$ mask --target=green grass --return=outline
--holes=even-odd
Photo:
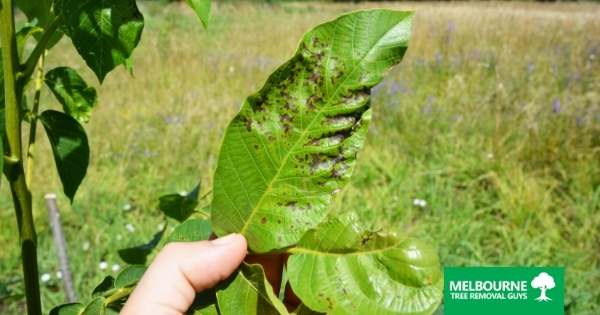
[[[351,184],[336,201],[336,210],[356,210],[366,222],[427,239],[438,245],[444,266],[491,265],[565,265],[567,272],[566,305],[568,314],[598,314],[600,307],[600,138],[600,6],[592,4],[455,3],[449,4],[285,4],[276,6],[228,3],[217,6],[209,31],[205,33],[191,11],[180,4],[143,6],[147,24],[141,45],[135,54],[135,74],[132,80],[123,68],[110,75],[99,90],[100,101],[88,126],[92,152],[90,170],[72,206],[63,196],[59,200],[79,296],[84,298],[116,262],[122,266],[115,249],[148,240],[163,219],[156,209],[158,195],[189,189],[201,178],[204,192],[209,192],[223,130],[245,97],[259,88],[272,70],[290,56],[304,31],[345,11],[376,6],[417,9],[411,46],[404,60],[374,92],[373,104],[375,116],[369,139]],[[65,300],[54,274],[58,269],[42,194],[61,190],[42,130],[37,165],[39,172],[33,184],[40,249],[40,272],[53,274],[53,279],[42,287],[45,310]],[[24,312],[15,219],[4,181],[0,201],[0,281],[9,283],[13,297],[0,300],[0,314],[20,314]],[[49,68],[63,63],[81,70],[85,67],[66,39],[48,56]],[[47,91],[43,105],[58,106]],[[89,84],[96,81],[89,70],[82,70]],[[413,206],[414,198],[426,200],[426,207]],[[97,265],[104,259],[110,268],[102,272]],[[136,228],[133,234],[125,228],[130,223]]]

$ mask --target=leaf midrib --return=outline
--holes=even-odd
[[[269,184],[251,211],[251,212],[239,233],[244,235],[250,223],[258,211],[266,195],[271,191],[273,183],[275,182],[280,173],[290,156],[291,152],[295,151],[297,145],[303,141],[306,135],[312,126],[322,114],[324,110],[319,110],[312,120],[300,135],[297,141],[293,143],[292,147],[288,151],[282,160],[276,172],[270,180]],[[364,55],[354,64],[352,69],[337,86],[327,99],[324,106],[321,108],[326,108],[337,94],[340,88],[355,71],[359,68],[358,65],[362,63],[367,56],[372,52],[375,47],[377,47],[381,40],[389,34],[396,26],[404,21],[404,19],[402,19],[392,27],[386,31]],[[332,47],[336,37],[333,37],[330,47]],[[331,53],[328,58],[330,59]],[[353,36],[353,41],[355,36]]]

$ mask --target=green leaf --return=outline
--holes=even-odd
[[[26,16],[29,22],[36,23],[40,28],[47,29],[50,24],[57,18],[52,9],[53,0],[16,0],[16,5]],[[47,49],[49,49],[57,43],[62,38],[63,34],[57,31],[52,37],[48,43]],[[38,40],[41,36],[41,33],[34,33],[35,36]]]
[[[101,297],[96,297],[87,305],[81,314],[82,315],[102,315],[106,313],[106,310],[105,299]]]
[[[89,161],[89,147],[87,137],[84,129],[74,118],[64,113],[52,110],[46,110],[40,115],[40,119],[47,133],[53,152],[55,161],[60,178],[63,185],[65,195],[72,201],[78,188],[86,174]]]
[[[200,184],[198,184],[192,191],[186,194],[172,194],[161,196],[159,199],[159,209],[167,216],[181,222],[186,220],[194,211],[198,203],[198,197],[200,189]]]
[[[60,305],[52,309],[49,314],[52,315],[80,315],[84,308],[84,305],[80,303],[70,303],[66,304]]]
[[[357,154],[362,147],[371,117],[369,98],[370,88],[380,82],[388,70],[399,62],[403,56],[409,39],[412,13],[383,10],[354,12],[317,27],[305,35],[295,56],[272,74],[259,92],[246,99],[239,113],[228,126],[221,149],[215,177],[212,209],[213,225],[218,236],[238,231],[247,238],[250,249],[254,252],[265,252],[295,244],[307,230],[314,227],[325,218],[333,195],[345,185],[352,173]]]
[[[211,223],[209,220],[199,219],[189,219],[177,226],[169,236],[167,242],[192,242],[197,241],[208,240],[212,233]]]
[[[231,281],[224,286],[218,289],[216,294],[217,298],[219,311],[223,315],[239,315],[237,314],[253,315],[288,314],[286,308],[274,293],[273,289],[265,277],[263,269],[260,265],[248,265],[244,263]]]
[[[95,287],[92,293],[92,297],[100,296],[104,294],[106,292],[114,288],[114,284],[115,280],[112,276],[106,276],[102,281],[102,282]]]
[[[122,288],[131,286],[136,284],[141,278],[146,270],[146,266],[136,265],[131,265],[133,266],[128,266],[119,273],[116,278],[114,284],[114,288]]]
[[[65,112],[76,119],[81,122],[88,122],[93,108],[97,101],[97,95],[96,91],[93,87],[89,87],[83,79],[75,70],[67,67],[58,67],[47,72],[45,76],[45,82],[49,88],[62,105]]]
[[[55,4],[55,10],[64,17],[64,31],[71,39],[76,49],[100,80],[101,83],[107,74],[117,66],[125,63],[139,42],[144,25],[143,17],[137,7],[135,0],[57,0]]]
[[[402,240],[392,235],[387,235],[381,232],[369,232],[360,227],[354,215],[343,215],[321,224],[315,229],[308,232],[295,248],[289,250],[292,255],[288,258],[287,269],[290,285],[297,296],[312,310],[329,314],[376,314],[380,315],[421,314],[430,314],[435,311],[441,300],[443,284],[441,270],[436,251],[425,243],[411,239]]]
[[[216,306],[217,305],[212,304],[200,309],[194,310],[193,315],[220,315]]]
[[[37,23],[42,26],[48,25],[53,15],[51,11],[52,4],[53,0],[16,0],[15,2],[17,7],[24,13],[29,21],[37,20]]]
[[[211,0],[186,0],[187,2],[190,6],[195,12],[201,21],[201,22],[206,30],[207,30],[211,12]]]
[[[123,261],[129,264],[137,264],[142,265],[146,264],[147,258],[152,252],[160,242],[164,233],[166,229],[167,225],[165,224],[162,230],[154,234],[153,238],[148,242],[144,244],[132,247],[118,250],[118,253]]]
[[[314,315],[325,314],[323,313],[322,313],[314,311],[309,308],[304,304],[300,304],[292,314],[295,315]]]
[[[22,62],[26,59],[23,54],[25,45],[27,41],[30,37],[43,32],[43,29],[39,27],[30,25],[26,25],[19,30],[16,34],[16,40],[17,52],[20,59]]]

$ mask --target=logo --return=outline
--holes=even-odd
[[[556,267],[445,267],[444,272],[444,315],[477,315],[481,314],[492,315],[530,315],[535,314],[558,315],[564,315],[564,268]]]
[[[532,280],[531,285],[534,288],[541,290],[540,296],[535,299],[540,302],[545,302],[553,300],[546,295],[546,291],[555,287],[554,278],[545,272],[542,272]]]

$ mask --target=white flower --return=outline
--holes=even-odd
[[[129,223],[125,226],[128,231],[133,233],[135,231],[135,227],[130,223]]]
[[[40,278],[41,282],[45,283],[51,280],[51,275],[49,273],[46,273],[42,274]]]
[[[115,272],[119,271],[120,269],[120,265],[116,264],[113,264],[111,268],[112,271]]]
[[[413,205],[416,206],[421,207],[425,207],[427,206],[427,202],[425,200],[416,198],[413,201]]]
[[[128,203],[127,203],[125,204],[124,204],[122,208],[124,212],[125,211],[130,211],[132,209],[132,205]]]
[[[57,271],[56,274],[56,278],[58,279],[62,279],[62,273],[61,271]]]
[[[100,270],[104,270],[107,269],[108,265],[109,264],[105,261],[101,261],[99,264],[99,268]]]
[[[83,251],[88,251],[90,248],[90,243],[89,241],[85,241],[84,243],[83,241],[82,247]]]
[[[161,223],[157,225],[157,229],[158,231],[162,231],[163,230],[165,225],[164,223]]]

